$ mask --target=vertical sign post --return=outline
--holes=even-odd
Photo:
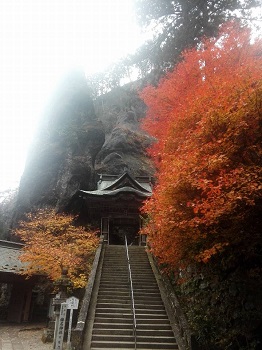
[[[62,350],[63,348],[63,342],[65,326],[67,309],[67,303],[65,302],[63,303],[61,303],[61,307],[60,312],[57,329],[55,346],[55,350]]]
[[[70,315],[68,329],[67,347],[67,350],[70,350],[71,348],[71,334],[72,324],[73,310],[78,309],[79,299],[76,299],[78,298],[72,296],[66,300],[67,308],[68,309],[70,310]]]

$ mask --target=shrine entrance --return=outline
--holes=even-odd
[[[119,245],[125,245],[125,237],[126,235],[128,245],[140,245],[140,236],[139,232],[140,228],[140,217],[115,217],[109,216],[111,217],[105,217],[101,218],[101,235],[103,235],[104,239],[108,244]]]
[[[126,235],[128,245],[139,245],[139,234],[140,224],[137,220],[130,218],[115,218],[110,220],[109,227],[109,244],[122,245],[126,244],[125,243],[125,237]]]
[[[134,177],[127,172],[120,176],[114,175],[108,175],[101,174],[97,186],[97,190],[89,191],[80,190],[76,193],[75,197],[77,201],[82,201],[81,210],[81,218],[83,221],[100,223],[100,233],[104,240],[107,244],[124,245],[126,236],[128,245],[140,245],[145,243],[139,233],[141,225],[140,209],[144,200],[150,198],[152,194],[151,178],[146,176]]]

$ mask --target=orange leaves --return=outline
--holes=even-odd
[[[220,252],[224,250],[226,246],[230,245],[227,243],[217,243],[212,247],[210,248],[205,250],[195,257],[197,261],[203,261],[201,262],[207,263],[211,258],[211,257]]]
[[[148,113],[143,124],[145,129],[159,140],[153,145],[151,152],[158,164],[158,184],[151,199],[146,203],[144,209],[149,215],[156,232],[149,231],[149,238],[153,251],[164,262],[174,267],[185,261],[190,262],[201,256],[202,261],[208,262],[211,256],[222,251],[226,244],[232,244],[245,238],[239,237],[238,232],[240,224],[245,225],[249,211],[257,205],[262,196],[261,188],[262,178],[261,162],[262,156],[262,87],[261,70],[262,72],[261,41],[250,44],[250,32],[246,29],[240,29],[235,23],[228,23],[222,27],[220,37],[203,41],[199,48],[185,52],[181,63],[161,81],[158,87],[148,87],[140,94],[148,107]],[[157,161],[161,154],[161,162]]]
[[[53,281],[61,277],[61,271],[62,267],[68,267],[69,275],[76,289],[85,285],[92,261],[93,255],[98,243],[98,239],[95,232],[87,231],[82,227],[77,227],[73,225],[74,217],[70,215],[58,214],[53,210],[44,209],[28,215],[28,220],[20,223],[20,227],[14,232],[26,244],[20,257],[21,261],[27,262],[27,269],[24,273],[30,275],[37,273],[45,274]]]

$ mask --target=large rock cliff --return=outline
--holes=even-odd
[[[105,95],[98,98],[95,102],[95,107],[97,115],[103,125],[105,133],[105,141],[96,157],[95,166],[95,172],[102,173],[120,174],[126,169],[130,171],[133,175],[138,176],[148,175],[152,176],[154,172],[152,162],[149,158],[146,151],[152,140],[145,132],[141,130],[139,121],[144,117],[145,111],[145,106],[138,96],[135,86],[132,84],[117,88]]]
[[[139,128],[139,121],[144,115],[145,107],[138,97],[135,89],[132,85],[118,88],[105,95],[101,96],[94,101],[90,98],[85,77],[79,72],[74,72],[66,77],[52,99],[44,113],[42,120],[29,153],[24,173],[21,179],[16,206],[14,212],[12,227],[16,226],[17,222],[23,218],[25,213],[37,208],[49,206],[62,210],[66,207],[74,193],[79,189],[91,190],[96,188],[97,173],[122,174],[126,169],[135,175],[153,175],[154,171],[153,165],[146,153],[146,149],[152,140]]]

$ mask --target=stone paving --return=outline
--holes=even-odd
[[[0,350],[50,350],[53,348],[51,343],[44,344],[41,339],[45,325],[43,324],[19,324],[21,325],[14,324],[10,324],[0,323]]]

